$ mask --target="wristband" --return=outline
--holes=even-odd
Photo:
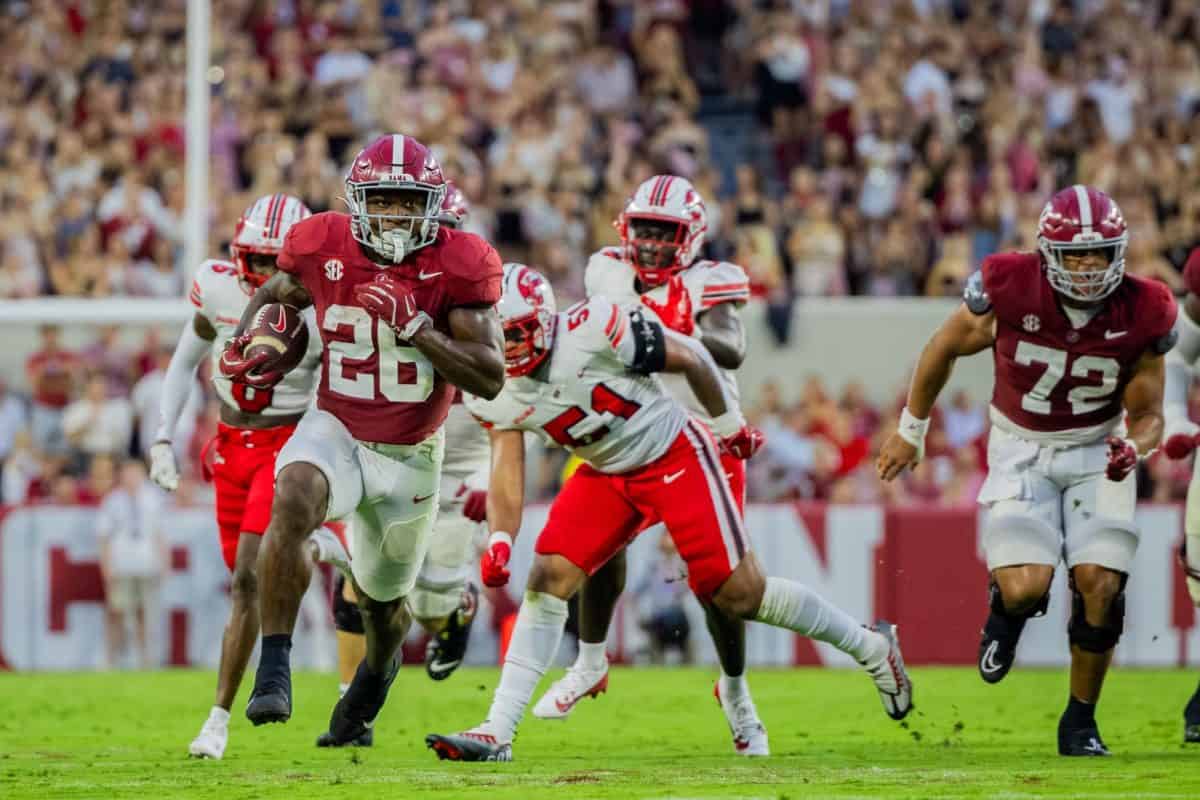
[[[397,332],[400,339],[408,341],[427,325],[431,325],[432,321],[431,317],[423,311],[418,311],[406,325],[402,329]]]
[[[911,414],[907,406],[904,407],[897,430],[897,434],[908,443],[917,448],[919,452],[923,450],[924,442],[930,423],[930,418],[920,419]]]
[[[735,434],[744,427],[745,421],[738,409],[731,409],[712,420],[711,429],[714,434],[720,439],[724,439]]]
[[[513,538],[509,533],[501,531],[496,531],[490,535],[487,544],[487,550],[491,550],[494,545],[500,543],[507,544],[511,552],[513,544]]]

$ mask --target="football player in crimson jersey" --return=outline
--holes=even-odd
[[[316,382],[321,348],[312,313],[308,313],[309,348],[299,365],[278,385],[261,391],[231,382],[214,369],[213,384],[221,403],[219,432],[211,446],[213,466],[204,473],[214,481],[221,550],[227,567],[232,571],[230,615],[222,641],[215,706],[188,751],[195,757],[221,758],[227,746],[229,712],[258,635],[259,623],[255,567],[261,539],[269,521],[276,455],[311,402]],[[198,269],[188,298],[196,308],[192,323],[184,329],[167,370],[160,402],[160,422],[155,443],[150,447],[151,478],[169,492],[178,488],[179,475],[171,440],[195,379],[196,370],[208,354],[215,362],[234,330],[253,292],[275,272],[277,257],[288,229],[311,214],[300,200],[282,193],[259,198],[240,218],[231,245],[232,262],[208,260]],[[345,564],[346,552],[332,532],[320,527],[311,537],[318,559]]]
[[[654,175],[637,187],[616,222],[622,246],[606,248],[594,254],[586,265],[585,282],[588,295],[602,295],[626,309],[647,309],[664,325],[682,335],[699,339],[721,369],[722,380],[735,399],[738,385],[732,373],[745,358],[745,335],[737,309],[749,299],[749,281],[743,269],[735,264],[697,259],[707,232],[707,212],[702,196],[687,179],[671,175]],[[616,601],[624,587],[626,567],[623,549],[582,584],[579,600],[579,656],[563,678],[553,684],[533,708],[534,715],[543,718],[565,718],[582,697],[597,696],[607,688],[606,638]],[[747,756],[769,756],[768,733],[759,718],[745,676],[745,621],[722,614],[712,603],[702,603],[723,672],[714,689],[733,734],[735,753]],[[712,422],[681,376],[663,375],[663,381],[672,395],[708,426]],[[745,492],[745,462],[725,453],[720,461],[741,514]]]
[[[1164,450],[1169,458],[1182,459],[1192,454],[1200,440],[1200,427],[1190,420],[1188,396],[1197,364],[1200,360],[1200,247],[1190,253],[1183,273],[1187,294],[1177,321],[1178,342],[1166,358],[1165,398],[1164,402],[1165,436]],[[1195,605],[1200,608],[1200,457],[1193,462],[1193,475],[1187,491],[1184,542],[1179,555],[1180,564],[1185,573],[1188,591]],[[1200,743],[1200,685],[1184,708],[1185,742]]]
[[[1175,341],[1176,304],[1166,286],[1124,273],[1127,226],[1114,200],[1097,189],[1076,184],[1055,194],[1044,208],[1039,221],[1038,252],[991,255],[968,283],[964,302],[933,336],[920,355],[898,429],[881,450],[877,466],[882,479],[891,480],[920,460],[930,413],[958,358],[992,348],[995,367],[988,455],[989,472],[977,501],[989,511],[981,536],[991,578],[990,613],[982,633],[978,667],[985,682],[999,682],[1012,665],[1019,636],[1028,618],[1044,612],[1055,567],[1065,559],[1073,597],[1068,635],[1072,657],[1069,700],[1058,729],[1059,752],[1064,755],[1107,755],[1093,714],[1113,650],[1123,630],[1124,589],[1139,537],[1134,520],[1136,464],[1158,447],[1163,431],[1163,357]]]
[[[461,665],[478,607],[478,588],[467,581],[477,562],[477,534],[481,534],[486,510],[486,492],[489,451],[488,436],[467,411],[458,392],[450,409],[445,426],[445,454],[437,520],[430,547],[407,602],[414,619],[432,636],[426,652],[426,672],[432,680],[445,680]],[[344,695],[365,652],[362,620],[350,583],[336,584],[333,605],[341,677],[340,692]],[[469,215],[469,206],[462,192],[449,180],[439,219],[441,226],[458,229]],[[372,746],[373,729],[369,729],[349,745]],[[319,748],[339,745],[328,731],[317,738]]]
[[[717,449],[743,460],[751,457],[762,441],[761,434],[747,425],[708,351],[699,343],[668,331],[640,308],[628,314],[608,299],[596,295],[556,315],[553,293],[544,277],[522,264],[506,264],[501,305],[509,382],[495,400],[467,397],[468,408],[490,429],[491,459],[487,520],[492,533],[480,567],[484,584],[499,587],[508,582],[512,535],[520,527],[524,497],[524,434],[529,431],[571,451],[584,461],[559,491],[537,541],[535,558],[491,709],[481,726],[454,735],[430,734],[425,741],[442,758],[470,761],[508,761],[515,731],[536,686],[555,655],[567,617],[567,601],[584,581],[650,522],[663,521],[688,569],[689,587],[729,616],[757,620],[830,643],[859,660],[872,678],[888,715],[901,720],[911,708],[911,688],[892,625],[882,622],[874,629],[865,627],[800,583],[763,575],[751,552]],[[656,373],[683,374],[712,421],[710,428],[698,423],[664,389]]]
[[[457,387],[481,397],[495,397],[504,383],[502,334],[494,306],[500,295],[500,260],[495,250],[479,237],[442,227],[438,220],[446,185],[439,165],[426,146],[408,136],[386,135],[367,145],[355,158],[345,182],[349,213],[326,212],[293,226],[278,259],[279,272],[258,290],[241,319],[240,333],[260,307],[273,300],[314,309],[325,349],[316,407],[307,411],[278,458],[271,520],[258,561],[264,646],[246,716],[255,724],[286,721],[291,714],[290,640],[309,567],[302,554],[303,532],[324,520],[354,516],[351,550],[354,587],[365,624],[366,656],[331,717],[329,731],[336,743],[355,741],[373,724],[399,666],[395,656],[411,621],[404,602],[414,587],[429,544],[439,500],[445,420]],[[268,358],[245,355],[246,336],[230,341],[219,364],[224,375],[252,386],[270,385],[281,377]]]

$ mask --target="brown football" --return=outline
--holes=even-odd
[[[293,306],[280,303],[271,303],[262,307],[255,316],[246,332],[251,337],[244,350],[244,355],[249,358],[265,352],[270,354],[271,359],[255,371],[260,373],[274,371],[288,372],[298,365],[307,351],[309,339],[308,327],[300,310]]]

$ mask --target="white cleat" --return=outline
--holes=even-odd
[[[714,695],[723,710],[733,737],[734,750],[737,755],[752,757],[764,757],[770,755],[767,731],[759,718],[752,698],[748,691],[736,700],[728,701],[720,694],[720,685],[719,680],[714,686]]]
[[[315,561],[328,564],[339,570],[347,577],[351,577],[350,556],[342,542],[329,528],[322,526],[312,533],[308,540],[312,549],[312,555]]]
[[[589,671],[577,670],[573,665],[563,677],[554,683],[538,701],[533,710],[534,716],[543,719],[565,719],[578,702],[586,697],[596,697],[607,690],[608,682],[608,669],[607,664],[603,671]]]
[[[885,637],[888,645],[886,653],[875,663],[861,662],[875,684],[886,713],[894,720],[902,720],[913,707],[912,699],[913,689],[912,682],[905,668],[900,648],[897,627],[887,621],[881,620],[869,629]]]
[[[205,722],[200,732],[189,746],[189,753],[191,757],[202,758],[221,759],[226,748],[228,737],[228,726],[210,719]]]

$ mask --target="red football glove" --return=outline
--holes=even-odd
[[[506,566],[511,556],[512,538],[507,532],[494,532],[489,539],[487,548],[481,558],[480,565],[481,579],[485,586],[492,587],[501,587],[506,585],[510,577],[510,573]]]
[[[1114,436],[1109,436],[1106,441],[1109,448],[1107,459],[1106,475],[1109,480],[1115,482],[1123,480],[1126,476],[1136,468],[1138,460],[1136,449],[1131,441]]]
[[[251,337],[247,333],[232,338],[227,342],[222,352],[218,367],[221,374],[236,383],[241,383],[260,389],[272,388],[284,377],[285,373],[278,370],[259,372],[259,368],[271,361],[273,354],[266,352],[247,358],[243,352]]]
[[[690,295],[683,283],[682,276],[677,274],[671,278],[667,285],[668,293],[665,303],[660,304],[645,295],[642,296],[642,303],[655,312],[665,326],[683,335],[688,336],[692,335],[695,327],[695,322],[692,303]]]
[[[465,497],[463,501],[463,516],[472,521],[477,523],[486,521],[486,512],[487,490],[472,489],[465,482],[457,492],[456,497]]]
[[[388,324],[402,340],[408,340],[423,327],[432,322],[429,316],[419,309],[412,292],[408,286],[382,274],[373,281],[360,284],[354,288],[354,300],[372,315]]]
[[[1177,460],[1185,458],[1193,452],[1200,444],[1200,434],[1177,433],[1168,437],[1162,447],[1169,459]]]
[[[748,424],[744,424],[738,431],[720,440],[720,447],[723,452],[741,460],[750,459],[765,443],[765,436],[762,431]]]

